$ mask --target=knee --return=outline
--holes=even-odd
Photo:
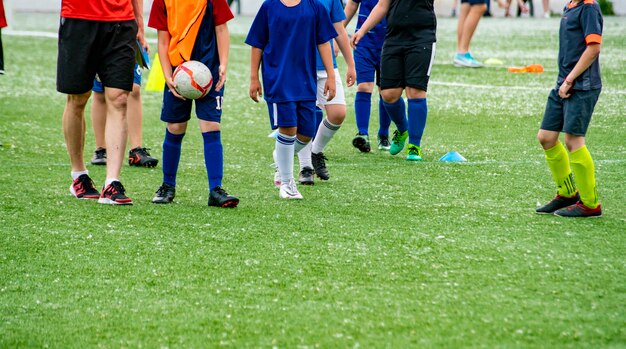
[[[114,109],[121,111],[125,111],[127,107],[128,97],[128,93],[124,91],[119,91],[121,92],[113,94],[107,97],[107,105],[109,105]]]
[[[168,123],[167,127],[168,131],[172,134],[177,135],[183,134],[186,130],[186,123]]]
[[[401,96],[401,94],[398,94],[390,91],[382,90],[381,92],[381,96],[384,102],[390,104],[397,102]]]
[[[85,107],[88,101],[91,94],[91,92],[88,92],[84,94],[74,95],[68,95],[67,98],[67,104],[69,108],[76,109],[84,110]]]
[[[558,140],[558,137],[555,138],[554,136],[548,133],[540,131],[537,135],[537,139],[544,149],[549,149],[553,147],[557,144]]]

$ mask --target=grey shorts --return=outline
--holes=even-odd
[[[559,97],[557,88],[550,91],[543,119],[540,128],[544,130],[569,133],[573,135],[584,136],[590,123],[591,117],[599,96],[601,89],[590,90],[586,91],[578,90],[573,90],[569,98],[563,99]]]

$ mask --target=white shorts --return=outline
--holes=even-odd
[[[316,106],[335,105],[345,105],[345,95],[339,70],[336,67],[334,70],[335,74],[336,86],[336,95],[331,101],[327,101],[326,96],[324,96],[324,89],[327,78],[327,74],[325,70],[317,70],[317,97]]]

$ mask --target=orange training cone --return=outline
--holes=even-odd
[[[506,70],[509,72],[516,73],[540,73],[544,71],[544,67],[540,64],[532,64],[522,67],[510,67]]]

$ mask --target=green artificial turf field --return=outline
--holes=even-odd
[[[504,66],[472,70],[453,67],[456,20],[439,20],[437,54],[429,89],[429,117],[423,143],[425,162],[408,163],[402,154],[360,153],[350,144],[356,130],[352,105],[356,88],[347,88],[348,114],[345,124],[326,150],[331,180],[300,188],[304,201],[281,201],[273,185],[272,150],[266,104],[255,104],[248,98],[249,48],[243,44],[247,18],[233,22],[222,134],[225,157],[224,187],[242,200],[237,209],[208,208],[201,136],[196,122],[191,122],[183,147],[175,204],[160,207],[149,202],[161,182],[161,169],[123,168],[122,180],[135,206],[115,207],[75,199],[69,194],[70,170],[61,125],[65,97],[55,91],[56,39],[36,36],[3,35],[7,75],[0,76],[0,315],[0,347],[105,348],[195,348],[210,347],[345,348],[404,347],[473,348],[626,348],[626,205],[626,74],[626,20],[606,17],[601,59],[604,86],[586,141],[594,159],[604,217],[597,219],[568,219],[534,214],[535,207],[553,197],[555,188],[536,137],[548,93],[556,81],[559,19],[486,19],[481,22],[472,47],[475,57],[502,59]],[[159,160],[165,125],[159,119],[161,94],[144,91],[144,143]],[[15,30],[55,32],[56,15],[17,14]],[[547,70],[541,74],[509,74],[505,67],[541,63]],[[467,163],[444,163],[437,160],[451,150],[469,159]],[[87,166],[98,187],[104,182],[104,167]],[[86,162],[94,148],[93,132],[87,116]],[[377,134],[377,104],[375,100],[369,134]]]

